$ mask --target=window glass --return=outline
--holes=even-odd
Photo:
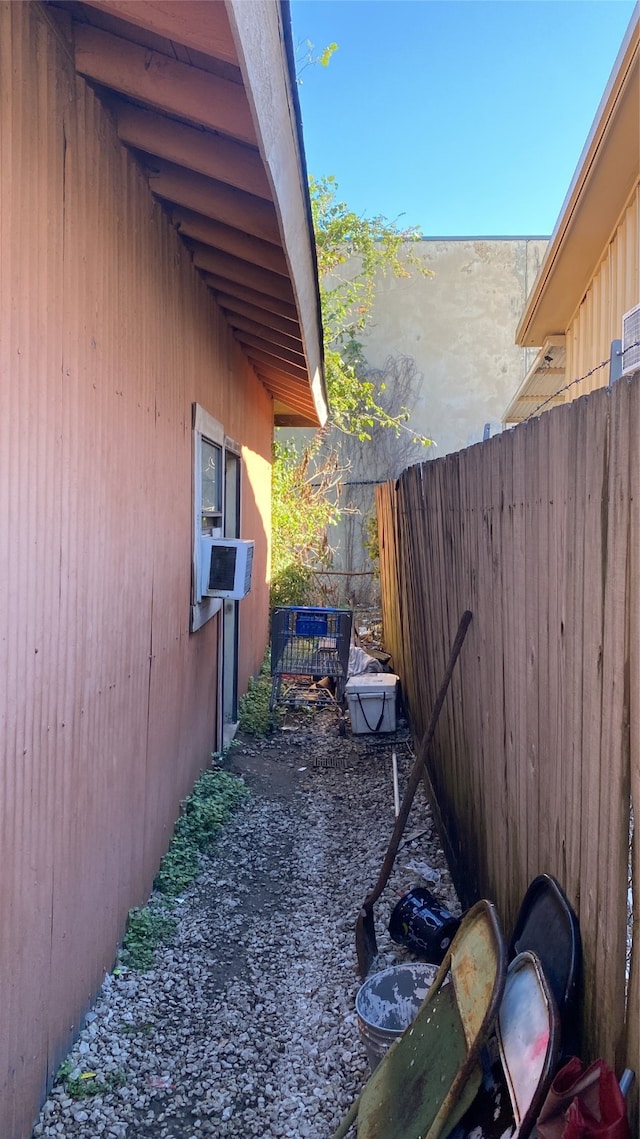
[[[222,520],[222,485],[221,470],[222,448],[203,438],[201,438],[201,533],[205,535],[211,535],[215,529],[220,527]]]

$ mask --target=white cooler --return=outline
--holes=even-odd
[[[349,678],[344,691],[347,699],[353,734],[368,734],[396,731],[396,689],[398,678],[395,674],[383,673],[366,673]]]

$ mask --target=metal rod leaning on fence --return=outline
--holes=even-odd
[[[450,682],[472,615],[471,611],[465,611],[461,619],[445,674],[437,696],[429,725],[419,745],[416,758],[412,767],[392,835],[377,883],[365,899],[356,922],[356,949],[360,976],[364,981],[377,951],[373,907],[383,890],[390,875],[418,785],[422,777],[428,753]]]

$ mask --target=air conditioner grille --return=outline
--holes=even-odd
[[[235,547],[222,545],[212,548],[211,554],[209,580],[209,589],[219,591],[233,591],[234,585],[237,551]]]
[[[622,374],[627,375],[640,369],[640,305],[637,305],[623,316],[622,339]]]

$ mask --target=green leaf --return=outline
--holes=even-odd
[[[309,183],[318,261],[324,334],[325,368],[331,423],[342,431],[363,438],[368,436],[367,427],[376,423],[396,429],[406,417],[390,416],[381,404],[373,385],[365,381],[366,362],[359,337],[371,321],[379,275],[390,274],[401,279],[415,273],[426,277],[433,275],[422,257],[411,248],[419,233],[415,227],[403,228],[379,215],[371,218],[358,215],[337,197],[337,183],[333,175],[317,180],[311,177]]]
[[[338,44],[334,42],[328,45],[322,52],[319,57],[319,61],[322,67],[327,67],[333,55],[338,49]]]

